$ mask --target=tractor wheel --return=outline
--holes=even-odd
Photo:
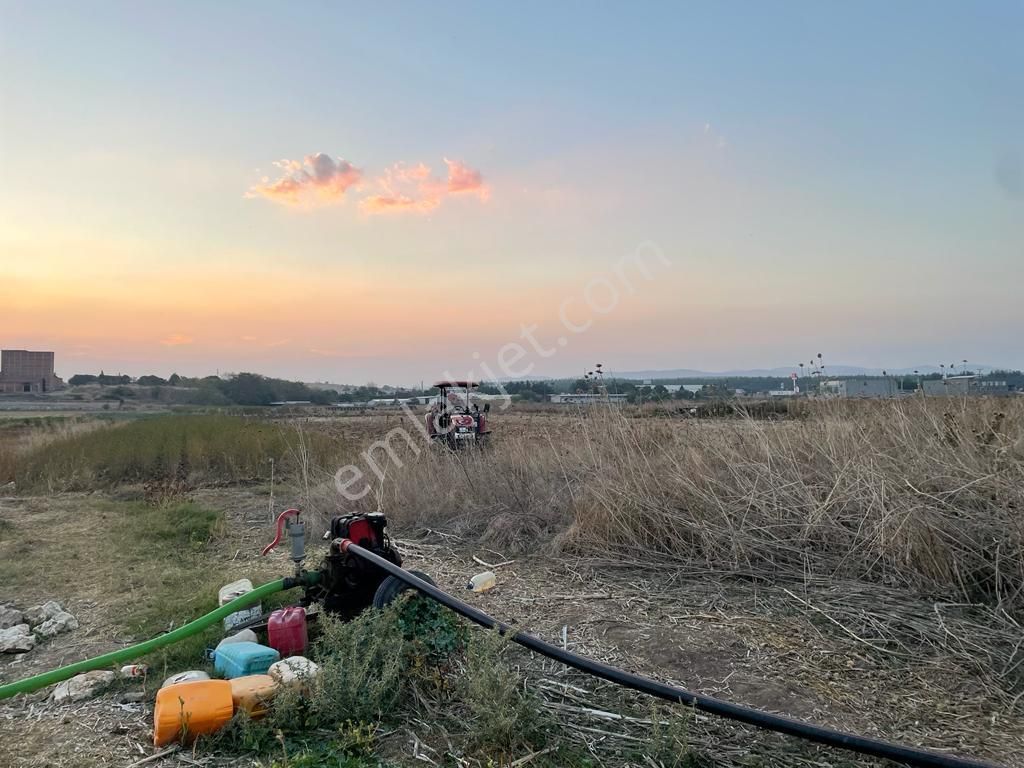
[[[388,576],[383,580],[374,594],[373,605],[376,608],[383,608],[390,604],[401,594],[414,588],[395,576]],[[430,576],[422,572],[413,570],[411,573],[430,584],[435,586],[435,583]]]

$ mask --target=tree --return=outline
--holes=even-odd
[[[69,378],[68,383],[72,386],[76,386],[95,383],[98,381],[98,376],[87,374],[75,374]]]
[[[245,405],[268,405],[275,400],[273,390],[269,382],[260,375],[249,373],[240,373],[226,381],[218,381],[216,386],[223,394],[236,404]]]
[[[627,401],[634,404],[641,404],[652,400],[652,388],[644,385],[639,387],[635,387],[632,391],[627,393]]]
[[[143,375],[138,378],[136,382],[137,384],[145,386],[157,386],[166,385],[168,381],[156,375]]]
[[[310,397],[311,402],[320,405],[325,405],[337,403],[339,399],[338,393],[334,390],[330,389],[324,390],[314,390]]]

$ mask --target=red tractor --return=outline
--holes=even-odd
[[[426,426],[431,439],[441,442],[453,449],[482,444],[490,433],[488,414],[490,410],[490,403],[484,403],[482,411],[478,405],[472,402],[471,393],[480,384],[470,381],[440,381],[432,385],[439,390],[438,398],[431,403],[426,416]]]

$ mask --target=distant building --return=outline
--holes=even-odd
[[[1011,390],[1007,381],[981,379],[975,375],[961,375],[959,376],[951,376],[941,379],[927,379],[922,382],[923,394],[930,396],[956,396],[979,395],[1009,395]]]
[[[0,393],[43,393],[64,388],[64,382],[54,374],[54,351],[0,350]]]
[[[992,380],[978,380],[977,385],[979,394],[989,394],[993,395],[1010,394],[1013,390],[1008,381]]]
[[[422,403],[426,398],[415,397],[409,398],[393,398],[375,398],[368,401],[367,406],[375,408],[398,408],[402,405],[417,405]]]
[[[684,389],[688,392],[698,392],[703,388],[703,384],[664,384],[661,382],[648,379],[641,386],[650,387],[663,386],[669,394],[676,394],[680,389]]]
[[[929,379],[922,382],[923,394],[930,396],[963,396],[969,394],[974,383],[975,377],[971,376],[954,376],[938,379]]]
[[[587,405],[596,403],[607,402],[618,404],[625,403],[628,395],[619,393],[614,394],[566,393],[554,394],[549,396],[551,403],[564,404],[574,404]]]
[[[889,398],[896,397],[898,393],[896,380],[888,377],[878,378],[865,377],[826,381],[822,385],[822,393],[845,398]]]

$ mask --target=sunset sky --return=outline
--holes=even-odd
[[[496,362],[510,342],[530,351],[516,366],[535,375],[575,374],[599,360],[612,369],[769,367],[794,364],[820,351],[833,363],[888,367],[968,360],[1024,367],[1024,3],[646,3],[639,7],[591,3],[437,4],[240,3],[14,3],[0,0],[0,347],[56,350],[58,373],[200,374],[246,370],[310,381],[406,383]],[[541,356],[521,338],[525,324],[547,352]],[[630,260],[641,249],[647,275]]]

